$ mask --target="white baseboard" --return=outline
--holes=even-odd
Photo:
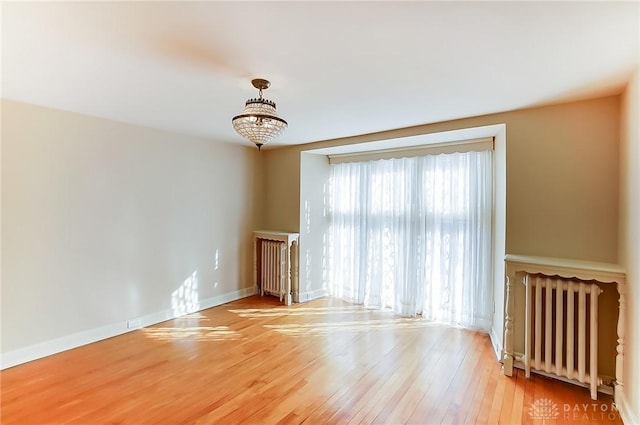
[[[199,311],[203,310],[237,300],[250,296],[257,294],[256,288],[252,286],[252,287],[242,289],[210,298],[204,299],[200,301],[200,307]]]
[[[616,386],[614,399],[615,403],[621,418],[624,424],[629,425],[640,424],[640,414],[633,411],[625,396],[624,391],[620,387]]]
[[[298,300],[295,302],[304,302],[319,298],[326,296],[327,296],[327,293],[325,289],[318,289],[312,291],[300,292],[298,295]]]
[[[496,358],[498,361],[502,361],[502,350],[503,350],[501,337],[498,336],[494,328],[492,327],[491,326],[489,334],[492,345]]]
[[[133,320],[123,321],[61,337],[15,350],[0,354],[0,370],[8,368],[34,360],[119,335],[144,327],[182,316],[171,309],[162,311],[139,317]],[[184,314],[189,314],[253,295],[256,293],[254,286],[209,298],[200,300],[198,309]]]

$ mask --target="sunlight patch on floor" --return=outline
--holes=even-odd
[[[255,318],[264,317],[300,316],[309,315],[343,314],[368,314],[375,312],[378,314],[385,314],[383,313],[393,314],[393,312],[375,309],[368,309],[358,306],[349,306],[345,307],[331,307],[309,308],[295,308],[289,309],[282,307],[274,308],[240,309],[227,310],[232,313],[237,314],[241,317]]]
[[[243,338],[242,334],[232,330],[227,326],[218,326],[216,327],[155,327],[143,329],[145,335],[151,338],[166,341],[184,340],[213,341],[238,340]]]
[[[294,336],[325,335],[337,332],[362,332],[388,330],[416,329],[420,328],[442,326],[441,324],[420,319],[408,318],[395,318],[397,319],[333,322],[299,324],[263,325],[267,328],[283,334]]]

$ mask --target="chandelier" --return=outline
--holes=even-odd
[[[263,98],[262,91],[269,88],[270,82],[264,79],[252,79],[252,85],[259,90],[259,98],[250,99],[246,101],[244,110],[242,114],[233,117],[232,122],[234,129],[242,136],[254,143],[260,151],[262,146],[278,136],[287,128],[288,123],[277,115],[275,102]]]

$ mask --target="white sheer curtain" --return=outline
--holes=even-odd
[[[357,303],[375,307],[390,307],[404,315],[420,315],[431,320],[488,330],[490,325],[492,292],[491,286],[492,151],[481,151],[408,158],[337,164],[332,165],[330,196],[331,223],[330,238],[330,277],[332,295],[349,299]]]

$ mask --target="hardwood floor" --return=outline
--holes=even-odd
[[[600,395],[596,403],[589,398],[589,390],[535,375],[528,381],[520,370],[512,379],[503,376],[486,334],[430,324],[424,321],[399,317],[389,312],[364,309],[336,299],[327,298],[288,307],[280,306],[275,298],[254,296],[19,366],[1,372],[1,424],[13,424],[429,424],[567,424],[571,423],[622,424],[609,396]]]

